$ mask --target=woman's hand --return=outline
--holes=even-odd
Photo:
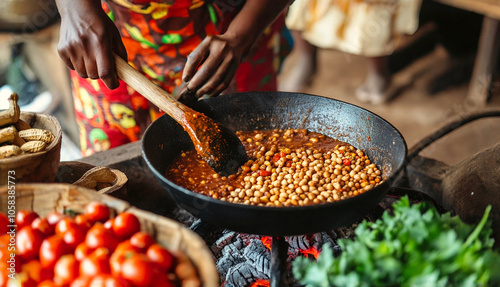
[[[239,43],[235,38],[227,34],[206,37],[194,51],[188,56],[183,75],[183,81],[188,83],[187,87],[189,90],[196,91],[196,99],[206,94],[212,96],[218,95],[227,88],[235,74],[238,67],[243,57],[246,53],[248,44]]]
[[[195,91],[197,99],[205,94],[212,96],[216,96],[227,88],[235,74],[241,60],[248,55],[252,47],[264,30],[290,4],[292,0],[273,0],[271,5],[269,0],[246,0],[244,5],[241,10],[233,20],[224,34],[217,36],[207,37],[188,57],[183,74],[183,81],[188,82],[187,86],[188,90]]]
[[[61,30],[58,51],[60,56],[69,68],[75,70],[82,78],[101,79],[109,89],[113,89],[119,86],[118,78],[115,69],[113,53],[117,54],[121,57],[126,60],[127,56],[126,50],[121,40],[120,35],[115,25],[102,9],[100,0],[58,0],[57,4],[61,17]]]

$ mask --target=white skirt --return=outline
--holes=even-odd
[[[286,21],[287,27],[291,30],[302,31],[303,38],[315,46],[322,48],[338,49],[344,52],[371,57],[389,55],[394,51],[403,35],[413,34],[418,29],[418,18],[420,10],[421,0],[295,0],[289,9]]]

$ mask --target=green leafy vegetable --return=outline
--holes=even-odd
[[[295,259],[293,266],[294,277],[301,283],[309,287],[336,286],[450,286],[500,286],[500,254],[492,249],[494,241],[491,237],[490,221],[487,220],[492,206],[487,208],[481,221],[475,226],[463,223],[458,216],[452,216],[448,213],[441,215],[431,206],[424,203],[410,205],[408,198],[404,197],[394,205],[394,213],[385,212],[377,222],[364,221],[355,229],[355,240],[340,239],[338,243],[342,248],[341,254],[335,259],[330,246],[324,246],[322,251],[316,262],[303,257]]]

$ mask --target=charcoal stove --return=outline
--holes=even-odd
[[[162,192],[162,188],[148,169],[140,155],[140,146],[136,143],[133,147],[134,152],[124,151],[125,147],[109,151],[118,154],[134,154],[134,158],[121,161],[117,160],[110,165],[109,162],[103,163],[103,156],[84,159],[84,161],[98,165],[106,165],[124,171],[130,179],[129,186],[128,200],[138,207],[172,218],[188,226],[202,237],[213,252],[221,272],[221,282],[225,282],[225,286],[296,286],[290,273],[289,264],[295,256],[304,256],[299,247],[290,244],[290,240],[303,241],[303,237],[312,235],[301,235],[294,237],[275,236],[271,238],[261,236],[237,233],[213,226],[197,218],[175,205],[171,199]],[[444,182],[456,168],[437,161],[419,156],[421,151],[440,138],[466,124],[481,118],[500,116],[500,110],[490,110],[484,111],[477,111],[470,114],[458,117],[434,133],[422,140],[409,151],[405,170],[391,188],[377,207],[363,219],[376,220],[384,210],[390,209],[392,203],[402,196],[407,195],[414,202],[428,201],[443,212],[447,210],[454,212],[453,206],[443,207],[441,195],[445,186]],[[349,238],[353,236],[354,225],[326,231],[320,233],[321,242],[315,242],[314,248],[320,251],[322,244],[331,244],[336,252],[341,252],[340,248],[336,243],[337,238]],[[484,157],[495,159],[499,157],[500,144],[482,153]],[[497,178],[490,188],[498,188],[498,168],[491,170],[493,178]],[[259,255],[249,260],[242,257],[253,252]],[[255,268],[243,267],[245,259]],[[479,158],[475,157],[464,164],[471,164]],[[233,246],[225,247],[240,242],[240,249]],[[253,251],[245,251],[246,246],[252,246]],[[139,190],[149,190],[147,194],[141,194]],[[227,278],[233,278],[231,282],[227,282]],[[234,257],[228,259],[228,254]],[[304,249],[311,247],[304,245]],[[244,273],[240,268],[245,268]],[[246,245],[241,242],[250,243]]]

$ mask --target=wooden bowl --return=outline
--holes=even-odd
[[[8,158],[0,159],[0,185],[7,184],[9,180],[15,182],[54,182],[58,169],[60,161],[60,156],[62,133],[62,129],[57,119],[51,115],[38,113],[22,112],[20,118],[29,124],[33,128],[46,129],[53,133],[55,137],[53,141],[42,151],[34,153],[26,153]]]
[[[204,287],[219,287],[219,277],[213,257],[205,243],[197,234],[175,221],[131,206],[128,202],[103,194],[98,194],[92,190],[69,184],[57,183],[42,183],[32,184],[26,183],[0,187],[0,211],[6,214],[10,212],[9,203],[9,195],[15,189],[15,201],[16,211],[25,210],[32,210],[42,217],[53,211],[61,212],[70,210],[78,213],[83,212],[86,205],[92,201],[99,201],[108,205],[112,211],[112,215],[126,211],[135,214],[140,221],[142,230],[152,235],[156,241],[171,251],[179,251],[186,255],[194,267]]]

